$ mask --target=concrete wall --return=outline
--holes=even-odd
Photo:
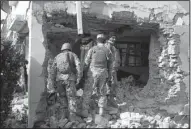
[[[29,90],[29,127],[32,127],[33,122],[36,108],[38,102],[40,98],[40,95],[43,91],[45,86],[43,78],[39,77],[42,71],[42,66],[45,56],[45,49],[42,43],[43,43],[42,23],[42,19],[43,11],[50,13],[53,11],[62,11],[66,9],[68,13],[75,14],[75,1],[48,1],[45,2],[41,1],[37,2],[33,2],[32,9],[33,14],[29,20],[30,24],[29,23],[30,33],[29,37],[30,51],[30,67]],[[111,18],[114,11],[120,12],[118,11],[127,11],[134,12],[135,16],[137,16],[137,20],[141,20],[145,18],[148,19],[151,12],[150,8],[154,8],[155,10],[154,14],[156,15],[156,19],[152,22],[156,22],[160,24],[160,28],[164,29],[168,27],[166,27],[166,22],[176,22],[171,25],[170,30],[175,27],[173,25],[177,23],[175,17],[178,12],[185,14],[186,10],[181,7],[177,2],[173,1],[155,1],[157,2],[151,1],[148,2],[144,1],[109,1],[111,2],[97,1],[94,2],[90,1],[84,1],[82,5],[83,5],[82,12],[88,12],[95,15],[100,18]],[[159,67],[157,65],[157,59],[160,55],[160,47],[165,51],[169,46],[163,45],[163,41],[157,42],[157,36],[153,34],[152,41],[153,43],[150,48],[151,52],[150,55],[155,55],[156,58],[150,57],[150,79],[151,81],[146,88],[157,84],[159,89],[161,89],[160,85],[160,81],[156,82],[152,82],[152,78],[159,79],[158,74]],[[185,47],[187,49],[188,39],[181,40],[180,48],[180,55],[178,54],[182,61],[186,61],[181,65],[188,66],[188,62],[183,57],[186,53],[183,54],[182,49],[185,53]],[[181,17],[179,17],[180,21],[182,20],[182,24],[188,25],[188,21],[189,15],[184,15]],[[169,33],[167,29],[166,31],[162,32],[161,35]],[[153,87],[148,93],[152,93],[151,91],[157,88]],[[153,48],[157,48],[159,50],[153,50]],[[187,67],[186,69],[181,70],[188,71]],[[181,23],[178,24],[182,27]],[[162,18],[163,22],[160,22]],[[179,32],[174,32],[175,34]],[[151,60],[153,60],[153,64]],[[177,65],[181,66],[180,64]],[[163,74],[165,73],[160,73]],[[164,102],[164,97],[163,100]]]
[[[184,74],[189,74],[189,50],[188,51],[189,47],[189,40],[188,40],[190,35],[189,32],[189,26],[183,25],[185,26],[176,26],[175,28],[175,32],[180,35],[180,42],[181,40],[180,47],[180,56],[179,54],[181,62],[180,68],[187,73]],[[187,76],[184,78],[184,82],[186,86],[186,92],[189,93],[189,76]]]

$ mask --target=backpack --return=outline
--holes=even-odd
[[[61,53],[56,59],[57,64],[57,68],[58,72],[62,73],[63,74],[67,74],[71,73],[71,69],[70,60],[69,53],[67,52],[65,53]]]
[[[107,64],[108,58],[107,53],[108,55],[107,50],[107,48],[105,47],[101,47],[95,46],[93,49],[92,57],[92,61],[91,65],[95,67],[107,68]]]

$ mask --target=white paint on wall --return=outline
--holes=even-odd
[[[29,110],[28,123],[28,127],[31,128],[35,119],[35,111],[38,103],[40,99],[40,95],[44,90],[45,85],[44,82],[44,78],[40,77],[40,75],[42,71],[42,65],[44,60],[45,54],[45,49],[42,43],[43,42],[42,25],[38,23],[35,17],[33,16],[32,15],[32,10],[30,10],[29,9],[28,17],[29,35],[29,78],[28,87],[29,87],[28,91],[29,97]],[[32,5],[33,1],[30,8],[31,9]]]

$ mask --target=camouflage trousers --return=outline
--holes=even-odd
[[[117,80],[117,71],[116,71],[112,73],[112,77],[111,78],[112,82],[111,83],[110,94],[111,96],[115,96],[116,94]]]
[[[77,105],[76,92],[75,81],[71,80],[68,80],[64,81],[57,81],[56,84],[56,88],[57,86],[56,90],[58,94],[59,95],[57,100],[61,107],[64,108],[68,108],[69,112],[72,113],[76,113],[77,111]]]
[[[107,95],[106,97],[108,90],[108,88],[106,84],[108,77],[108,73],[106,69],[98,69],[94,68],[96,69],[91,69],[88,71],[88,75],[86,80],[85,82],[83,98],[83,108],[85,109],[89,109],[90,105],[88,104],[90,104],[90,100],[92,99],[96,99],[97,100],[93,100],[97,102],[99,108],[100,107],[105,107],[107,104]],[[92,96],[97,96],[93,98],[92,97]]]

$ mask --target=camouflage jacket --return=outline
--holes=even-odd
[[[105,46],[111,51],[113,59],[113,67],[116,71],[119,67],[121,62],[119,51],[117,48],[109,43],[106,43]]]
[[[88,69],[86,68],[90,67],[90,69],[94,67],[91,65],[92,54],[95,47],[96,46],[93,47],[90,49],[89,50],[87,53],[85,60],[84,64],[85,62],[84,69]],[[107,65],[108,63],[107,67],[108,65],[107,69],[109,74],[109,79],[111,76],[112,71],[113,73],[113,64],[112,63],[113,59],[112,54],[109,50],[108,48],[108,57],[107,62],[108,60]],[[105,47],[105,46],[101,44],[97,44],[104,47]],[[100,68],[100,70],[102,69],[104,68]]]
[[[53,64],[52,62],[51,73],[51,78],[52,82],[62,80],[72,80],[77,81],[75,80],[80,80],[82,76],[82,73],[80,67],[80,62],[76,54],[72,52],[68,51],[66,51],[69,55],[69,59],[71,63],[74,63],[75,68],[72,69],[75,69],[76,73],[72,72],[69,74],[63,74],[59,72],[58,73],[57,66],[58,68],[57,63],[56,61],[62,58],[62,55],[63,53],[58,54],[54,59]]]

